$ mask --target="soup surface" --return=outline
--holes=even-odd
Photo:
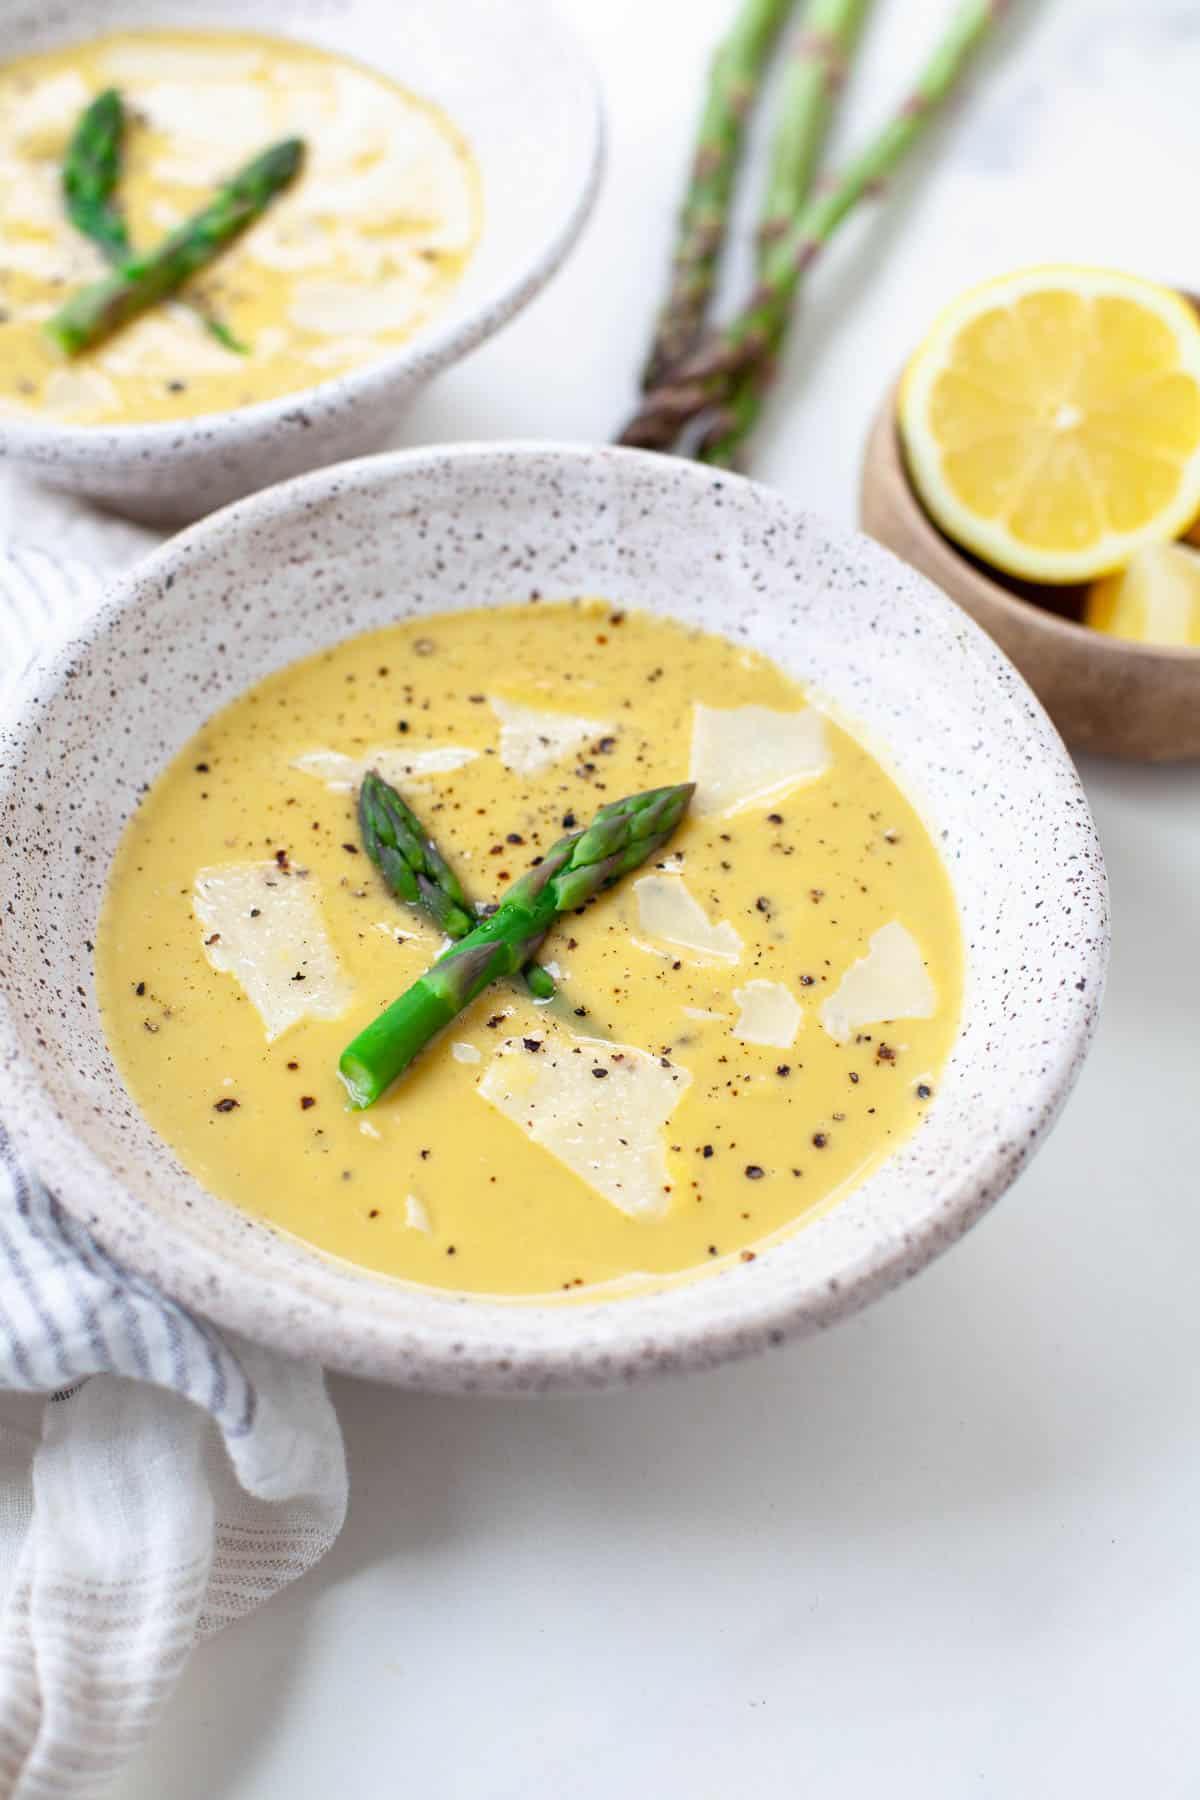
[[[419,619],[352,640],[270,676],[216,716],[148,790],[115,857],[96,953],[100,1001],[113,1052],[135,1100],[188,1168],[214,1192],[337,1255],[423,1284],[506,1295],[572,1291],[595,1282],[632,1286],[735,1256],[828,1205],[911,1132],[933,1094],[957,1024],[961,946],[950,882],[921,821],[879,763],[762,656],[669,621],[584,601],[494,608]],[[335,1067],[343,1046],[439,954],[438,931],[391,895],[359,846],[354,786],[373,767],[402,790],[478,902],[494,899],[552,842],[616,797],[695,776],[694,808],[664,853],[553,930],[541,950],[559,994],[539,1005],[520,982],[491,986],[369,1111],[351,1113]]]
[[[134,31],[0,65],[0,414],[47,416],[70,423],[144,422],[230,409],[302,389],[374,359],[410,336],[440,311],[478,240],[481,220],[480,177],[467,145],[443,113],[382,75],[340,56],[289,41],[250,34]],[[67,219],[60,191],[63,156],[80,114],[99,92],[119,89],[127,117],[119,198],[135,248],[148,249],[205,204],[219,183],[271,143],[296,134],[307,142],[301,174],[250,228],[182,290],[188,300],[159,305],[87,353],[66,362],[46,337],[42,326],[72,290],[106,274],[103,255]],[[222,344],[206,329],[202,312],[219,320],[245,346],[245,355]]]

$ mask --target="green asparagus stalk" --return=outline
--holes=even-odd
[[[772,143],[764,205],[757,241],[757,270],[759,282],[768,278],[772,252],[810,197],[842,87],[869,0],[810,0],[789,58],[779,99],[780,121]],[[699,460],[726,467],[734,466],[741,444],[753,428],[772,377],[787,323],[778,324],[768,348],[756,366],[738,376],[725,403],[709,423],[694,453]]]
[[[114,199],[120,175],[125,124],[124,102],[117,89],[106,89],[81,114],[63,161],[62,186],[67,215],[80,233],[94,243],[115,268],[123,268],[134,256],[125,219]],[[201,325],[224,347],[241,355],[248,351],[225,324],[195,305],[192,309]]]
[[[247,229],[294,178],[303,162],[304,146],[301,139],[287,139],[257,156],[217,191],[212,201],[150,252],[124,264],[108,278],[78,291],[45,323],[48,334],[63,351],[73,356],[97,343],[175,291]]]
[[[516,973],[530,961],[559,915],[578,910],[628,872],[642,864],[670,839],[690,804],[695,785],[683,784],[634,795],[602,807],[588,828],[560,839],[540,862],[514,884],[494,914],[448,950],[414,985],[351,1042],[340,1058],[339,1071],[355,1109],[369,1107],[411,1063],[427,1043],[495,979]]]
[[[475,920],[464,890],[432,838],[425,832],[419,820],[396,791],[375,772],[367,772],[360,787],[358,806],[359,825],[364,849],[398,898],[425,911],[447,936],[459,940],[473,929]]]
[[[396,897],[425,911],[446,936],[457,941],[469,934],[477,922],[467,894],[435,842],[398,792],[375,772],[367,772],[360,787],[358,809],[360,832],[364,849]],[[548,999],[556,992],[553,978],[535,963],[525,968],[526,981],[536,998]]]
[[[669,382],[654,390],[621,435],[620,442],[655,449],[669,448],[687,421],[728,400],[735,378],[765,361],[783,331],[799,285],[848,214],[893,172],[924,131],[931,117],[954,88],[970,58],[1006,6],[1007,0],[964,0],[904,104],[828,189],[812,198],[784,234],[773,244],[747,306],[681,365]]]
[[[68,147],[62,167],[62,191],[68,216],[81,234],[96,244],[111,263],[120,266],[133,255],[126,223],[113,199],[120,174],[125,118],[124,105],[118,90],[110,88],[99,94],[81,114]]]
[[[680,213],[669,290],[661,312],[643,374],[643,387],[649,390],[661,382],[672,367],[694,348],[705,321],[727,223],[729,206],[741,150],[746,119],[761,82],[762,71],[795,0],[743,0],[732,26],[713,56],[686,198]]]

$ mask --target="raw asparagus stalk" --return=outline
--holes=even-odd
[[[653,856],[671,837],[690,805],[694,784],[683,784],[634,795],[602,807],[588,828],[558,840],[541,862],[514,883],[495,913],[448,950],[414,985],[351,1042],[340,1058],[339,1071],[355,1108],[368,1108],[409,1065],[428,1042],[496,978],[516,973],[532,958],[558,916],[584,907],[592,898]]]
[[[693,349],[704,323],[727,223],[728,211],[743,140],[745,122],[761,81],[761,74],[794,0],[743,0],[733,24],[712,59],[687,194],[680,214],[669,289],[658,322],[643,374],[643,387],[649,389],[661,382],[675,363]]]
[[[786,233],[772,247],[750,300],[732,321],[683,362],[670,382],[650,393],[619,441],[657,449],[668,448],[688,421],[729,398],[735,377],[769,357],[773,341],[781,334],[800,283],[847,215],[891,174],[924,131],[930,118],[953,89],[972,55],[1005,8],[1007,0],[964,0],[904,104],[828,189],[811,199]]]
[[[125,220],[114,198],[120,175],[126,111],[119,91],[111,88],[99,94],[81,114],[63,162],[62,189],[68,216],[80,233],[94,243],[114,267],[120,269],[135,256]],[[243,355],[247,349],[223,323],[193,303],[194,315],[210,334],[226,348]]]
[[[287,139],[261,153],[218,190],[212,201],[165,239],[155,250],[127,262],[107,279],[77,291],[46,324],[47,332],[63,351],[73,356],[97,343],[175,291],[212,260],[263,214],[266,208],[293,180],[303,162],[304,146],[301,139]]]
[[[477,921],[467,894],[435,842],[398,792],[375,772],[367,772],[359,789],[358,814],[363,847],[396,897],[425,911],[445,935],[457,941],[470,933]],[[537,998],[547,999],[555,993],[553,977],[534,963],[525,968],[526,981]]]
[[[757,241],[757,274],[760,282],[767,278],[772,251],[810,197],[839,96],[863,22],[868,0],[810,0],[788,61],[779,102],[780,121],[772,143],[765,200]],[[786,327],[780,324],[756,366],[737,377],[727,400],[708,424],[694,453],[699,460],[731,468],[742,442],[756,423],[764,394],[769,388]]]
[[[718,341],[697,354],[690,374],[702,378],[747,366],[769,341],[772,329],[790,307],[800,281],[852,209],[890,175],[923,133],[932,115],[951,92],[971,56],[1003,8],[1005,0],[965,0],[903,105],[827,191],[814,197],[771,248],[764,262],[763,277],[745,310]]]

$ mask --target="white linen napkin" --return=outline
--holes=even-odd
[[[15,1158],[0,1125],[0,1794],[7,1800],[66,1800],[102,1794],[151,1728],[197,1639],[255,1607],[312,1565],[335,1540],[345,1513],[347,1480],[340,1430],[317,1365],[294,1363],[193,1316],[112,1259]],[[0,548],[0,710],[35,652],[48,648],[93,600],[99,583],[87,563],[12,544]]]

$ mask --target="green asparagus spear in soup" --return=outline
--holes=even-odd
[[[120,172],[125,120],[124,104],[118,90],[109,88],[96,97],[81,114],[65,155],[62,171],[62,192],[68,216],[80,233],[98,246],[110,262],[119,266],[133,255],[126,223],[114,199]]]
[[[124,217],[115,198],[121,171],[126,115],[122,97],[117,89],[106,89],[82,112],[64,158],[61,187],[68,216],[80,233],[94,243],[115,268],[123,268],[135,255]],[[214,339],[232,352],[245,355],[248,350],[222,321],[193,304],[194,315]]]
[[[343,1053],[338,1067],[354,1108],[365,1108],[374,1103],[428,1043],[492,981],[517,972],[529,962],[559,915],[575,911],[653,855],[670,839],[689,807],[695,784],[683,784],[634,795],[603,807],[588,828],[560,839],[543,858],[511,887],[496,912],[454,945],[413,986],[358,1035]]]
[[[65,353],[74,356],[100,342],[134,318],[173,293],[253,224],[295,177],[303,163],[304,145],[301,139],[286,139],[261,153],[218,190],[212,201],[165,239],[155,250],[132,259],[106,279],[78,291],[45,323],[48,334]]]
[[[366,773],[359,792],[358,816],[363,846],[396,897],[423,910],[446,935],[457,940],[467,935],[476,923],[464,890],[435,843],[396,790],[374,772]]]
[[[358,808],[360,832],[365,850],[397,898],[422,909],[447,936],[457,941],[468,934],[478,922],[468,897],[432,837],[395,788],[374,772],[367,772],[360,789]],[[536,998],[547,999],[554,995],[555,983],[547,971],[531,963],[523,973]]]

